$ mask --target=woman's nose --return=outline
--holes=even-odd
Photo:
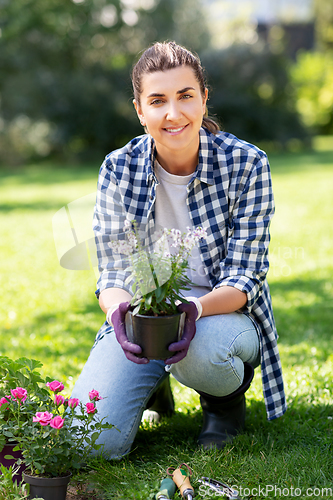
[[[171,101],[170,103],[169,101],[167,112],[167,119],[171,120],[175,120],[179,118],[181,115],[180,107],[178,103],[179,102],[175,102]]]

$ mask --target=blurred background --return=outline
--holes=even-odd
[[[74,161],[98,159],[99,163],[105,154],[143,132],[133,110],[130,71],[140,52],[155,41],[173,40],[198,53],[205,67],[210,91],[209,111],[221,124],[223,129],[267,149],[296,151],[311,146],[312,136],[333,134],[333,0],[142,0],[0,0],[0,165],[20,165],[50,158]]]

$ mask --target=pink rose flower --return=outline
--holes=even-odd
[[[11,390],[11,393],[14,398],[15,399],[20,402],[24,403],[27,398],[27,390],[21,387],[17,387],[17,388]]]
[[[48,426],[53,417],[53,414],[46,411],[47,412],[38,412],[37,411],[36,416],[33,417],[33,422],[38,422],[43,426]]]
[[[95,406],[93,402],[89,402],[91,403],[86,403],[86,411],[88,414],[92,414],[96,412],[97,412],[97,408]]]
[[[59,394],[55,394],[54,401],[54,403],[58,406],[63,405],[65,401],[65,397],[64,396]]]
[[[50,426],[55,429],[61,429],[63,426],[65,420],[60,416],[56,416],[49,422]]]
[[[56,393],[61,391],[64,389],[64,385],[60,382],[56,380],[54,380],[54,381],[46,383],[46,384],[49,388],[51,391]]]
[[[72,398],[68,399],[67,403],[69,407],[73,409],[76,408],[79,404],[80,403],[79,399],[75,398]]]
[[[2,397],[0,400],[0,407],[5,404],[10,402],[7,400],[11,398],[6,399],[6,397]],[[8,405],[6,408],[2,408],[5,410],[9,409],[8,408]]]
[[[104,399],[102,398],[101,398],[98,391],[97,390],[93,390],[89,392],[89,397],[90,401],[98,401]]]

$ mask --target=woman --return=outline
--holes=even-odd
[[[276,341],[277,336],[266,277],[268,266],[269,225],[274,209],[269,165],[265,153],[230,134],[219,131],[217,124],[206,116],[207,91],[199,59],[186,49],[172,42],[155,44],[145,51],[133,69],[134,106],[140,121],[147,133],[107,156],[100,170],[94,224],[100,271],[100,276],[96,293],[107,320],[99,331],[89,358],[74,388],[73,396],[80,397],[92,386],[108,398],[101,401],[99,411],[122,432],[108,431],[101,436],[105,456],[117,459],[130,451],[145,408],[152,408],[162,413],[173,412],[173,401],[168,378],[170,373],[181,383],[196,390],[200,394],[204,423],[198,441],[206,449],[216,445],[220,449],[245,426],[245,393],[252,381],[254,368],[261,364],[264,396],[268,420],[281,416],[286,410],[280,361]],[[136,220],[147,234],[160,227],[176,228],[184,232],[187,227],[203,226],[208,232],[206,246],[191,257],[191,267],[197,271],[190,277],[195,284],[191,291],[188,304],[179,304],[178,309],[187,313],[183,339],[169,347],[171,357],[165,361],[139,358],[140,347],[128,341],[123,324],[132,294],[125,284],[125,263],[113,260],[108,242],[117,232],[121,232],[125,219]]]

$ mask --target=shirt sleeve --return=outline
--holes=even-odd
[[[268,255],[268,248],[270,239],[269,230],[270,221],[274,213],[274,201],[269,163],[265,154],[262,152],[251,161],[247,159],[241,176],[238,175],[236,195],[231,201],[230,220],[226,257],[220,264],[221,273],[219,282],[215,287],[226,286],[232,286],[247,294],[247,303],[244,310],[251,312],[253,306],[261,295],[263,286],[269,266]]]
[[[124,227],[124,223],[126,219],[126,213],[119,186],[111,165],[110,160],[106,159],[102,165],[100,171],[98,181],[96,202],[94,211],[93,226],[94,231],[100,277],[97,282],[97,289],[95,293],[98,298],[102,290],[113,287],[118,287],[126,290],[132,295],[131,290],[125,284],[125,280],[128,275],[125,270],[128,264],[125,255],[117,254],[110,248],[110,242],[125,238]]]

